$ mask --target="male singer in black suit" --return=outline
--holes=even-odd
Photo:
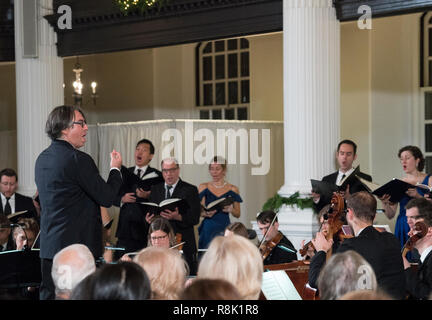
[[[51,299],[55,297],[54,286],[51,276],[52,261],[55,254],[63,248],[75,243],[81,243],[88,247],[96,259],[103,255],[101,210],[99,206],[110,207],[122,184],[120,169],[122,161],[119,153],[113,149],[111,153],[111,168],[107,182],[103,180],[96,165],[91,157],[87,154],[77,149],[85,145],[88,128],[83,112],[78,107],[60,106],[53,109],[47,119],[45,131],[52,140],[51,145],[40,154],[36,161],[35,170],[35,179],[42,209],[41,215],[40,250],[42,277],[40,292],[40,299]]]
[[[432,291],[432,203],[424,198],[414,198],[409,201],[406,207],[408,215],[408,210],[413,211],[417,211],[415,217],[415,223],[422,222],[426,225],[427,229],[426,235],[417,240],[414,245],[414,248],[418,250],[420,257],[419,266],[416,272],[414,271],[409,261],[403,255],[403,260],[405,271],[407,291],[412,299],[419,299],[428,300]],[[412,237],[417,231],[412,227],[408,235]]]
[[[190,275],[195,275],[197,270],[197,249],[194,230],[194,226],[199,222],[201,207],[197,187],[184,181],[179,178],[180,170],[177,160],[173,158],[168,158],[161,161],[162,174],[165,182],[152,186],[150,197],[150,201],[158,204],[165,199],[170,198],[178,198],[183,199],[188,203],[188,208],[184,210],[177,208],[173,211],[167,210],[160,213],[161,217],[168,219],[175,232],[182,234],[182,241],[186,241],[183,247],[184,256],[189,266]],[[149,224],[154,215],[146,214],[146,220]]]
[[[0,197],[1,199],[0,214],[7,216],[16,212],[27,211],[27,212],[20,215],[12,218],[10,222],[16,222],[20,218],[34,218],[38,220],[37,212],[33,202],[32,198],[23,195],[16,192],[18,185],[18,178],[16,173],[13,169],[7,168],[0,171]]]
[[[350,196],[346,201],[347,210],[346,219],[348,223],[354,231],[355,237],[349,239],[345,239],[340,245],[336,252],[338,253],[353,250],[363,256],[370,264],[374,270],[379,287],[388,294],[396,299],[403,299],[405,296],[405,279],[399,241],[393,234],[386,232],[380,232],[373,227],[373,221],[375,217],[377,203],[375,197],[368,192],[362,191]],[[311,260],[309,274],[309,285],[317,289],[317,279],[320,272],[326,261],[326,252],[332,248],[333,240],[326,240],[325,236],[322,232],[318,232],[315,239],[312,242],[317,252]],[[364,284],[359,284],[359,289],[368,289],[360,286]]]
[[[338,145],[336,154],[336,158],[339,166],[339,170],[329,175],[325,176],[322,180],[330,183],[335,184],[339,183],[344,177],[350,175],[354,171],[353,164],[357,157],[356,150],[357,152],[357,145],[353,141],[349,140],[342,140]],[[312,190],[312,196],[316,212],[320,212],[322,208],[326,205],[330,203],[331,199],[331,195],[321,195],[317,193]],[[363,191],[364,189],[359,181],[356,181],[353,185],[349,185],[345,191],[350,194],[352,194],[359,191]],[[359,172],[358,175],[368,181],[373,181],[371,176],[361,172]]]
[[[147,201],[150,195],[150,189],[146,190],[139,188],[135,179],[128,179],[127,176],[135,175],[141,179],[145,176],[153,172],[158,176],[147,180],[152,182],[148,185],[164,182],[162,174],[159,170],[148,166],[154,155],[155,149],[151,141],[147,139],[142,139],[137,143],[134,156],[135,160],[135,166],[128,168],[122,167],[123,177],[123,184],[116,198],[115,205],[121,208],[120,211],[116,234],[117,240],[117,247],[125,247],[124,253],[137,251],[147,246],[147,240],[148,225],[145,219],[146,212],[142,212],[141,206],[136,203],[138,197],[138,202]],[[129,172],[124,172],[125,169]]]

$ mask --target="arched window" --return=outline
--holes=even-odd
[[[231,39],[202,42],[197,45],[197,91],[196,96],[197,106],[199,109],[200,119],[208,119],[247,120],[249,117],[250,93],[249,45],[249,41],[244,38]]]
[[[420,136],[422,146],[424,147],[426,161],[425,172],[432,172],[432,12],[425,12],[421,18],[421,47],[420,54],[421,68],[420,73],[421,77],[420,81],[421,85],[421,94],[422,92],[420,111],[420,125],[422,129]]]

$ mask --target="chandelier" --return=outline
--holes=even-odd
[[[77,56],[77,60],[74,67],[73,71],[75,74],[75,80],[73,83],[73,88],[74,90],[72,95],[74,99],[74,104],[77,106],[81,107],[83,103],[83,91],[84,85],[81,80],[81,73],[82,73],[84,69],[82,69],[80,62],[79,64],[79,59]],[[94,81],[92,81],[90,87],[91,85],[92,91],[91,95],[93,102],[93,104],[96,105],[96,100],[98,96],[96,92],[97,83]]]

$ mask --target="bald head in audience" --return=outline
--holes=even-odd
[[[53,281],[56,289],[56,299],[62,300],[63,299],[69,299],[72,291],[80,281],[96,270],[95,260],[91,252],[85,245],[79,244],[74,244],[64,248],[55,255],[53,261],[52,272],[51,272]]]

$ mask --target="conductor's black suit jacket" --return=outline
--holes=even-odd
[[[314,204],[316,212],[320,212],[323,207],[331,202],[331,196],[325,195],[321,195],[319,202],[316,204]],[[334,184],[336,184],[337,179],[339,172],[340,171],[337,171],[333,173],[326,176],[322,178],[322,181],[328,182]],[[351,194],[364,190],[362,184],[358,181],[356,181],[352,186],[351,184],[349,189],[350,193]],[[368,181],[372,181],[372,177],[370,175],[360,172],[359,172],[358,176]]]
[[[66,246],[76,243],[85,244],[96,258],[100,257],[103,251],[102,236],[102,226],[100,206],[111,207],[122,182],[120,171],[114,169],[110,171],[107,183],[103,180],[92,158],[87,154],[76,149],[66,141],[60,140],[54,140],[49,147],[42,152],[36,161],[35,170],[35,180],[39,193],[41,209],[40,257],[46,259],[52,259],[56,253]]]
[[[200,216],[200,211],[201,207],[199,199],[197,187],[180,179],[179,180],[170,198],[178,198],[186,200],[188,205],[188,209],[180,213],[182,217],[182,221],[172,220],[168,220],[173,228],[175,233],[182,233],[182,241],[186,242],[183,247],[183,250],[186,261],[190,262],[191,257],[195,255],[197,251],[194,229],[194,225],[198,224]],[[165,189],[164,182],[151,187],[150,202],[159,203],[165,199],[166,190]]]
[[[375,273],[379,288],[383,290],[397,300],[405,298],[405,278],[402,257],[400,250],[400,245],[397,239],[393,234],[386,232],[379,232],[372,226],[368,226],[360,232],[357,237],[346,239],[340,244],[337,253],[344,252],[348,250],[352,250],[360,254],[372,267]],[[321,269],[324,265],[326,261],[326,252],[320,251],[315,254],[310,263],[309,278],[309,283],[312,287],[317,288],[317,280]]]

